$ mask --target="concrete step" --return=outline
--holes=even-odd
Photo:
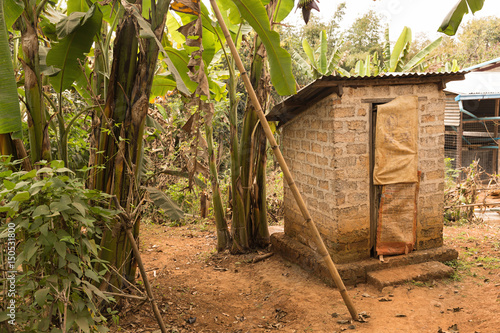
[[[453,268],[447,266],[440,262],[434,261],[421,263],[373,271],[367,273],[367,282],[380,289],[389,286],[397,285],[412,281],[426,281],[450,277],[454,272]]]

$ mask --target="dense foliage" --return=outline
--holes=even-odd
[[[0,321],[15,319],[18,332],[65,332],[71,329],[80,329],[84,332],[97,331],[106,332],[106,320],[101,313],[101,304],[107,304],[113,300],[99,289],[109,271],[105,262],[98,258],[100,239],[103,231],[116,213],[106,208],[108,197],[98,191],[85,189],[82,180],[74,177],[74,173],[65,167],[61,161],[54,161],[38,170],[12,172],[20,163],[3,156],[0,166],[0,202],[4,202],[0,209],[2,218],[5,222],[0,226],[0,237],[7,253],[8,267],[16,282],[11,294],[6,298],[16,309],[14,318],[8,316],[11,312],[6,306],[0,314]]]

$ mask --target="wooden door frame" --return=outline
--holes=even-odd
[[[375,158],[375,142],[376,110],[376,106],[390,102],[395,98],[375,98],[373,99],[363,99],[362,103],[369,103],[369,157],[370,163],[369,182],[370,186],[369,189],[370,211],[370,242],[371,256],[376,258],[376,254],[375,250],[377,231],[378,199],[377,201],[378,193],[378,186],[375,186],[373,182],[373,174]]]

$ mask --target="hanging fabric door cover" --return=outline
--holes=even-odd
[[[418,162],[418,96],[401,96],[386,104],[379,105],[377,111],[377,123],[375,143],[375,161],[373,177],[373,185],[382,185],[382,192],[378,214],[377,229],[376,250],[378,255],[392,255],[412,252],[416,239],[417,204],[419,187]]]
[[[418,96],[400,96],[390,102],[377,107],[377,123],[375,145],[375,161],[373,179],[374,185],[383,185],[399,183],[417,183],[418,152]]]

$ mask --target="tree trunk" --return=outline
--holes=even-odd
[[[25,102],[27,109],[31,161],[35,163],[41,160],[51,161],[51,151],[48,133],[48,127],[42,90],[39,55],[38,30],[38,16],[36,10],[36,6],[33,6],[31,2],[25,1],[24,5],[25,9],[19,18],[16,23],[16,28],[21,31],[21,42],[23,54],[21,61],[24,71]]]
[[[113,53],[113,59],[105,107],[99,118],[93,121],[95,137],[93,149],[102,152],[93,156],[94,169],[89,180],[90,187],[115,195],[128,214],[132,214],[133,209],[139,204],[139,187],[140,167],[142,160],[142,148],[145,122],[149,106],[148,102],[159,50],[154,38],[139,39],[138,22],[130,10],[124,17],[117,28]],[[136,268],[131,248],[124,231],[118,224],[104,231],[101,243],[101,258],[112,263],[127,280],[134,281]],[[151,27],[158,40],[162,40],[166,15],[171,0],[160,1],[152,7]],[[134,237],[138,237],[141,218],[135,217],[133,231]],[[115,277],[111,282],[115,285],[120,285],[119,278]],[[140,13],[140,6],[137,6]]]
[[[240,173],[240,161],[238,133],[238,118],[237,113],[238,107],[237,92],[236,88],[237,84],[237,79],[235,73],[235,69],[234,60],[231,58],[228,64],[231,73],[228,85],[230,104],[229,114],[230,130],[230,146],[231,168],[232,209],[232,225],[233,251],[243,252],[249,247],[245,223],[245,211],[243,197],[243,188]]]

